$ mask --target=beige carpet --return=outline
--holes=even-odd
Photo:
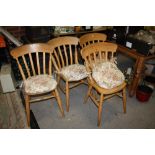
[[[50,100],[33,104],[32,103],[31,108],[33,112],[40,127],[40,128],[49,129],[98,129],[97,124],[97,109],[96,107],[90,99],[88,100],[87,104],[83,104],[83,99],[87,91],[87,86],[83,85],[80,86],[71,90],[70,95],[70,112],[66,113],[65,102],[65,97],[63,93],[61,93],[61,98],[63,102],[63,106],[65,111],[65,118],[61,118],[61,116],[57,105],[55,101],[56,100]],[[122,102],[120,98],[119,97],[115,97],[108,100],[104,102],[103,106],[102,119],[102,124],[101,129],[148,129],[155,128],[155,92],[147,103],[142,103],[138,101],[135,97],[129,98],[127,92],[127,113],[125,114],[123,113]]]

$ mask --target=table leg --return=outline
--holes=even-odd
[[[136,62],[135,67],[133,81],[132,79],[131,85],[129,89],[129,96],[131,97],[135,95],[136,91],[137,88],[140,81],[142,72],[144,67],[144,62],[145,58],[143,57],[139,57]]]

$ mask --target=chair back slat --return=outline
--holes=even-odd
[[[66,66],[68,66],[69,65],[67,52],[66,48],[63,44],[64,55],[65,54]]]
[[[87,64],[85,65],[90,67],[89,71],[93,66],[93,64],[97,62],[97,60],[101,61],[102,60],[109,61],[113,58],[114,54],[115,53],[117,49],[117,45],[113,43],[103,42],[98,42],[100,43],[95,43],[85,47],[85,48],[82,49],[82,56],[86,63]]]
[[[86,58],[88,58],[86,62],[87,65],[92,68],[92,66],[94,63],[95,62],[91,60],[91,55],[90,55]]]
[[[52,54],[49,54],[49,75],[52,75],[52,61],[53,63],[52,58]]]
[[[104,51],[104,57],[107,62],[108,59],[108,52],[106,51]]]
[[[62,49],[61,51],[60,46],[58,46],[58,50],[61,61],[61,66],[64,67],[65,66],[63,54],[62,56]]]
[[[55,38],[49,41],[48,42],[49,45],[55,49],[53,53],[53,55],[55,59],[56,64],[58,69],[61,70],[61,68],[75,63],[78,62],[78,54],[75,52],[77,52],[77,48],[79,40],[77,37],[71,37],[65,36],[67,37],[61,37]]]
[[[70,44],[69,46],[70,58],[70,64],[73,64],[73,59],[71,46]]]
[[[33,62],[31,53],[27,53],[29,54],[30,62],[32,69],[33,75],[37,75],[36,74],[34,67],[34,63]]]
[[[29,77],[31,76],[30,71],[28,67],[28,65],[25,59],[25,58],[24,54],[22,57],[26,70],[28,74],[28,78]]]
[[[58,55],[58,54],[54,48],[54,52],[52,53],[54,53],[54,57],[55,57],[57,62],[55,63],[58,64],[58,68],[61,69],[60,61]]]
[[[80,63],[78,61],[78,51],[75,45],[74,49],[75,47],[74,51],[75,49],[75,59],[74,57],[75,61],[75,65],[76,64]]]
[[[45,58],[46,60],[45,55],[47,53],[43,53],[43,73],[46,74],[46,67]]]
[[[18,60],[19,59],[16,59],[20,72],[23,79],[24,81],[26,78],[26,77],[24,73],[21,65]]]
[[[58,66],[56,61],[54,60],[56,60],[52,55],[51,53],[51,59],[54,66],[57,72],[58,71],[60,70],[59,66]]]
[[[38,52],[36,52],[36,56],[37,66],[37,72],[40,76],[40,67],[39,56]]]
[[[93,57],[95,64],[96,62],[96,57],[97,57],[95,52],[94,54],[93,52]]]
[[[52,64],[52,60],[50,56],[53,52],[54,49],[49,46],[48,44],[42,43],[37,43],[35,44],[29,44],[21,46],[12,50],[11,53],[12,57],[15,59],[16,59],[21,75],[23,79],[24,80],[31,76],[33,76],[39,74],[51,74]],[[50,69],[47,69],[48,68]]]
[[[102,42],[106,41],[107,37],[107,35],[106,34],[98,33],[86,33],[88,34],[84,34],[84,35],[80,37],[79,41],[81,48],[83,48],[87,46],[88,45],[93,44],[97,42]]]
[[[99,55],[99,60],[103,59],[102,58],[102,54],[100,50]]]

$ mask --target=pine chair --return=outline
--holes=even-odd
[[[117,95],[123,98],[123,109],[125,114],[126,112],[126,83],[124,82],[116,87],[109,89],[104,88],[99,85],[94,79],[91,74],[90,76],[89,74],[88,81],[88,86],[89,86],[87,94],[85,98],[84,103],[86,103],[89,97],[90,97],[97,107],[98,109],[98,126],[101,126],[102,110],[103,101],[115,95]],[[117,47],[117,45],[112,43],[102,42],[101,43],[97,43],[89,45],[82,49],[82,56],[85,61],[86,67],[88,72],[92,72],[94,64],[97,63],[98,63],[99,59],[102,63],[102,61],[108,61],[112,60],[116,51]],[[96,91],[98,95],[100,96],[96,96]],[[94,91],[91,90],[95,90],[95,92]],[[99,100],[98,98],[99,97]]]
[[[32,103],[38,101],[54,98],[57,100],[58,105],[61,112],[62,116],[64,116],[64,112],[59,94],[57,90],[57,83],[54,79],[52,75],[53,68],[52,65],[52,49],[49,45],[42,43],[39,43],[35,44],[29,44],[21,46],[12,50],[11,54],[15,60],[16,59],[19,69],[23,79],[24,91],[25,98],[26,110],[28,126],[30,126],[30,103]]]
[[[61,90],[66,94],[66,109],[68,113],[69,111],[70,104],[69,101],[69,90],[74,87],[78,86],[80,84],[85,83],[84,78],[85,80],[88,75],[86,71],[86,67],[83,65],[79,64],[78,59],[78,53],[79,55],[77,48],[79,40],[77,37],[73,37],[65,36],[66,37],[61,37],[55,38],[47,42],[52,48],[54,47],[53,57],[55,58],[55,65],[56,71],[58,75],[58,79],[57,79]],[[66,82],[65,83],[65,88],[62,84],[62,81]]]
[[[106,41],[107,37],[107,35],[106,34],[98,33],[88,33],[86,34],[81,36],[79,40],[80,46],[81,48],[85,48],[84,47],[93,43],[99,42],[103,42]]]

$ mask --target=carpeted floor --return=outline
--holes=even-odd
[[[66,113],[65,101],[65,97],[63,93],[61,93],[61,98],[63,102],[63,106],[65,111],[65,118],[61,118],[61,116],[57,105],[54,99],[32,104],[31,107],[32,110],[41,129],[97,129],[97,109],[93,102],[89,98],[87,104],[83,104],[83,99],[85,95],[87,90],[87,86],[81,85],[80,87],[74,88],[70,91],[70,112]],[[147,103],[140,103],[135,97],[129,98],[127,92],[127,112],[125,115],[123,112],[121,99],[117,96],[105,101],[103,105],[102,120],[102,124],[101,129],[142,129],[155,128],[155,116],[154,118],[155,110],[155,92]]]

